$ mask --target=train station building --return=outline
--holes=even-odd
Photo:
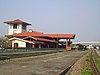
[[[7,24],[8,24],[9,28],[8,29],[8,34],[6,35],[9,39],[11,42],[11,47],[14,48],[66,48],[66,50],[71,50],[72,48],[71,43],[72,45],[72,40],[70,40],[75,38],[75,34],[47,34],[40,32],[32,30],[27,31],[27,26],[28,26],[32,25],[28,23],[18,19],[16,20],[9,21],[3,22]],[[67,40],[65,41],[59,41],[62,39]]]

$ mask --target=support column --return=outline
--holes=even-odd
[[[39,48],[41,48],[41,44],[39,44]]]
[[[68,45],[69,47],[70,45],[70,40],[69,38]]]
[[[49,48],[49,44],[47,44],[48,49]]]
[[[58,48],[59,39],[57,37],[56,41],[57,40],[56,48]]]
[[[32,48],[35,48],[35,45],[33,43]]]
[[[14,48],[14,44],[13,41],[11,46],[13,47],[11,48]]]
[[[66,50],[71,50],[71,47],[69,42],[70,42],[70,38],[68,42],[68,39],[66,39],[66,40]]]

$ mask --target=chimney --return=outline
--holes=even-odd
[[[30,28],[28,32],[33,32],[32,28],[31,30]]]

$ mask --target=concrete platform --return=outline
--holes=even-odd
[[[81,56],[87,52],[88,51],[71,51],[67,52],[63,52],[51,54],[39,56],[33,57],[23,58],[19,59],[15,59],[11,61],[7,61],[7,63],[1,64],[0,65],[0,75],[58,75],[63,71],[71,64],[76,60],[80,58]]]

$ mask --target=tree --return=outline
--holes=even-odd
[[[6,48],[7,46],[8,41],[9,42],[8,38],[4,37],[0,37],[0,47],[2,47]]]

